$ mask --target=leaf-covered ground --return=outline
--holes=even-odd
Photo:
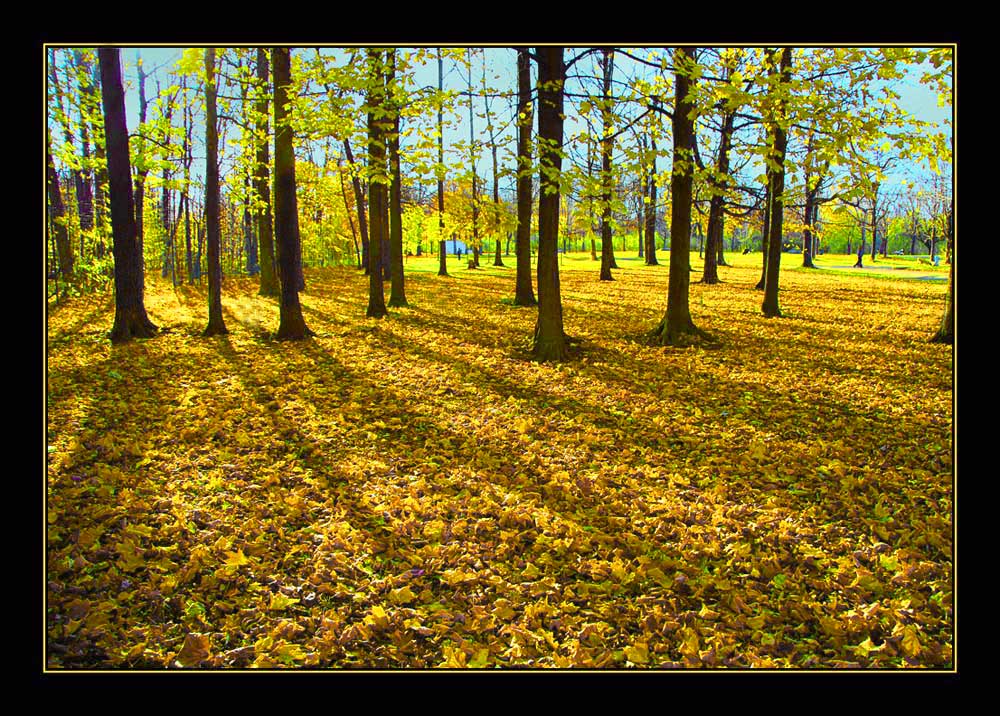
[[[229,336],[202,338],[207,313],[204,289],[147,279],[146,303],[153,322],[169,330],[153,339],[112,347],[106,337],[114,316],[111,293],[74,298],[48,311],[46,660],[49,668],[510,667],[638,668],[761,667],[952,668],[952,349],[927,342],[942,314],[947,283],[791,270],[782,270],[782,320],[761,317],[757,261],[720,269],[723,285],[691,285],[692,316],[720,345],[675,350],[646,346],[639,337],[657,323],[665,307],[667,269],[621,259],[614,283],[601,283],[590,257],[564,258],[562,281],[566,330],[580,341],[574,361],[544,366],[525,359],[536,311],[512,306],[513,268],[469,271],[452,262],[452,279],[440,279],[410,258],[406,289],[412,308],[394,309],[385,321],[365,320],[367,279],[352,269],[307,270],[303,312],[317,338],[301,343],[276,343],[277,304],[257,296],[254,279],[225,279],[223,302]]]

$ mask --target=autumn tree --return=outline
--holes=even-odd
[[[612,106],[611,88],[613,73],[614,52],[610,49],[603,49],[601,58],[602,80],[602,94],[600,103],[602,123],[601,144],[601,265],[599,279],[605,281],[614,280],[610,270],[617,267],[614,257],[612,221],[612,193],[614,182],[614,176],[612,172],[612,157],[614,146],[614,116]]]
[[[369,68],[367,98],[369,212],[370,245],[369,256],[369,292],[366,316],[370,318],[380,318],[388,314],[384,298],[384,281],[382,271],[382,252],[388,230],[386,225],[388,169],[386,159],[386,136],[387,132],[383,50],[368,48],[367,55]]]
[[[770,150],[768,158],[769,194],[768,214],[770,218],[767,251],[767,259],[762,312],[769,317],[781,317],[778,299],[779,272],[782,244],[782,231],[784,211],[785,173],[785,155],[787,147],[787,116],[785,112],[787,86],[791,79],[791,48],[785,47],[780,50],[781,55],[773,75],[776,81],[770,88],[766,105],[768,109],[768,128],[770,139]],[[773,52],[768,52],[769,58],[773,59]]]
[[[435,169],[437,177],[437,195],[439,230],[440,234],[439,245],[439,276],[448,276],[447,267],[447,260],[446,237],[444,231],[445,201],[444,192],[446,172],[446,167],[444,161],[444,148],[443,129],[444,125],[443,114],[444,101],[443,96],[443,82],[444,74],[442,49],[438,48],[437,56],[438,72],[437,141],[438,151],[438,162]]]
[[[399,307],[408,305],[405,293],[403,258],[403,242],[401,192],[402,180],[400,162],[400,124],[401,104],[404,98],[396,76],[396,50],[392,48],[387,51],[385,75],[385,98],[387,107],[389,127],[385,134],[388,157],[389,180],[388,201],[388,239],[390,274],[390,295],[387,306]]]
[[[301,255],[296,190],[294,145],[290,112],[291,100],[289,90],[292,82],[290,49],[286,47],[276,47],[271,50],[275,136],[274,140],[275,154],[274,198],[275,232],[281,289],[278,340],[300,340],[314,334],[305,324],[299,299],[301,266],[300,259]]]
[[[256,51],[256,82],[254,87],[256,124],[254,137],[256,145],[256,160],[253,178],[255,193],[255,209],[258,236],[260,275],[259,296],[280,296],[280,288],[276,268],[276,257],[272,216],[270,182],[269,135],[269,62],[266,48],[258,47]]]
[[[144,304],[143,267],[136,237],[135,217],[124,96],[120,63],[120,52],[118,48],[99,48],[98,55],[100,69],[102,106],[104,117],[107,172],[110,190],[111,217],[115,271],[115,319],[110,335],[112,343],[124,343],[135,337],[151,337],[158,329],[148,318]]]
[[[533,338],[532,354],[538,361],[559,361],[567,358],[567,340],[564,332],[559,277],[558,253],[558,238],[563,129],[563,98],[565,78],[564,47],[545,46],[536,48],[538,71],[537,86],[538,108],[538,143],[540,171],[540,192],[538,214],[539,231],[537,273],[538,291],[538,316]]]
[[[59,274],[65,279],[69,279],[73,272],[73,257],[72,246],[66,224],[67,219],[58,178],[49,148],[47,146],[46,159],[47,190],[49,202],[49,220],[56,247]]]
[[[531,252],[530,241],[532,206],[532,155],[531,134],[533,119],[533,110],[531,98],[530,53],[528,48],[520,47],[517,51],[517,75],[518,81],[517,108],[517,174],[516,187],[517,221],[515,244],[516,264],[516,278],[514,304],[520,306],[533,306],[537,304],[534,294],[531,277]]]
[[[222,314],[221,295],[222,271],[220,257],[220,187],[218,157],[218,137],[217,118],[216,57],[215,48],[205,48],[204,59],[205,75],[206,131],[205,208],[207,243],[209,320],[203,335],[209,336],[228,333]]]
[[[672,210],[671,214],[669,274],[667,308],[664,316],[652,334],[654,340],[662,345],[678,346],[687,344],[693,338],[705,336],[704,332],[695,326],[690,314],[689,303],[691,215],[692,206],[694,165],[693,150],[695,135],[694,113],[696,108],[692,98],[695,73],[697,67],[696,47],[680,47],[674,51],[675,81],[675,101],[672,115],[673,161],[671,184]]]

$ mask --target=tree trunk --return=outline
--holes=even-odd
[[[47,184],[49,203],[49,215],[57,251],[59,272],[64,279],[68,280],[72,278],[74,258],[66,222],[65,210],[57,175],[51,155],[47,148],[46,158],[47,162]]]
[[[520,306],[533,306],[537,304],[532,285],[530,236],[532,205],[532,156],[531,133],[533,118],[533,108],[531,103],[530,60],[528,48],[520,47],[517,52],[518,92],[517,153],[517,163],[518,171],[516,184],[517,202],[517,222],[515,246],[516,262],[516,279],[514,304]]]
[[[259,295],[277,297],[282,293],[277,272],[277,261],[272,214],[269,147],[269,63],[266,49],[261,47],[256,50],[256,61],[257,99],[255,103],[256,123],[256,152],[254,174],[254,190],[258,201],[256,215],[259,253],[260,275]]]
[[[274,142],[275,152],[274,209],[277,258],[279,266],[278,275],[281,289],[278,331],[276,335],[277,340],[300,340],[314,334],[305,324],[299,299],[299,277],[301,270],[299,263],[301,254],[296,191],[295,163],[292,128],[289,113],[289,87],[291,83],[290,49],[286,47],[274,47],[271,52],[273,80],[273,99],[275,134]]]
[[[95,223],[93,181],[94,174],[87,164],[90,154],[89,121],[86,116],[88,106],[94,93],[94,88],[89,82],[91,67],[84,53],[78,49],[73,51],[76,69],[81,79],[80,96],[80,127],[81,156],[84,161],[84,168],[76,174],[76,189],[78,213],[81,231],[81,257],[82,253],[82,234],[93,229]]]
[[[805,206],[804,211],[805,223],[805,227],[803,231],[803,268],[815,268],[813,257],[815,249],[813,232],[815,227],[815,217],[818,211],[817,197],[818,187],[814,190],[807,190],[805,197]],[[807,176],[806,181],[807,187],[809,182]]]
[[[365,193],[356,167],[352,150],[348,139],[344,139],[343,143],[346,157],[351,171],[351,182],[355,198],[355,202],[362,248],[362,263],[366,276],[369,271],[370,239],[368,226]]]
[[[655,138],[650,134],[651,159],[650,172],[648,178],[648,202],[645,206],[645,248],[644,255],[646,265],[658,265],[656,254],[656,207],[657,195],[656,172],[656,145]]]
[[[783,219],[784,168],[787,139],[784,121],[785,102],[780,100],[776,103],[775,112],[772,121],[772,157],[778,168],[772,173],[771,212],[767,257],[767,266],[762,307],[763,315],[770,317],[781,317],[781,313],[778,300],[779,284],[779,271],[781,255]],[[787,84],[791,78],[791,49],[787,47],[782,50],[779,70],[782,84]]]
[[[369,298],[365,316],[372,318],[380,318],[388,314],[384,297],[384,282],[382,268],[382,251],[387,239],[387,229],[385,225],[387,197],[386,187],[387,171],[385,140],[386,129],[383,125],[384,97],[383,58],[380,50],[368,49],[369,83],[367,102],[369,109],[367,117],[369,151],[368,172],[370,230],[369,265]]]
[[[134,199],[136,218],[137,241],[141,256],[144,251],[144,192],[147,169],[144,167],[136,171],[134,183]],[[137,64],[139,112],[139,123],[140,129],[146,122],[148,104],[145,94],[145,80],[147,76],[143,70],[141,59]]]
[[[107,166],[110,194],[114,262],[115,306],[115,319],[110,335],[112,343],[126,342],[135,337],[150,337],[156,333],[157,327],[149,320],[144,306],[143,269],[136,239],[135,217],[124,98],[118,48],[102,48],[98,50],[101,78],[101,91],[105,130]]]
[[[771,215],[770,210],[771,206],[772,184],[771,170],[769,166],[766,171],[761,241],[762,257],[762,269],[759,281],[754,289],[764,291],[768,262],[768,253]]]
[[[693,158],[690,153],[695,141],[691,93],[693,86],[691,71],[695,63],[693,47],[681,47],[674,52],[675,76],[675,110],[672,117],[673,149],[674,157],[671,184],[672,209],[671,224],[668,296],[666,313],[653,333],[654,340],[663,345],[685,345],[694,337],[704,336],[703,332],[694,325],[689,308],[691,214],[693,193]]]
[[[218,141],[215,74],[215,47],[205,48],[204,60],[206,73],[205,86],[206,112],[206,148],[205,207],[208,261],[208,286],[209,320],[203,335],[208,336],[228,333],[223,318],[221,300],[221,288],[222,274],[220,256],[220,185],[218,161]]]
[[[723,117],[716,167],[716,175],[710,182],[712,193],[710,203],[704,261],[702,283],[711,284],[719,283],[718,270],[719,261],[722,254],[725,218],[725,192],[728,182],[730,141],[735,118],[735,112],[726,112]]]
[[[601,231],[602,244],[599,280],[608,281],[614,280],[611,272],[614,262],[611,217],[611,206],[613,186],[612,163],[613,141],[613,115],[611,105],[611,86],[613,70],[613,50],[604,49],[602,54],[603,90],[601,109],[603,132],[601,140],[601,158],[602,162],[601,177],[602,192]]]
[[[951,254],[951,261],[949,265],[949,283],[946,309],[938,329],[929,341],[937,343],[954,344],[954,285],[955,265],[956,263],[954,251],[954,246],[952,246]]]
[[[443,130],[443,59],[440,48],[438,48],[438,96],[440,103],[438,107],[438,165],[436,169],[437,177],[437,188],[439,231],[439,276],[448,276],[447,267],[447,254],[444,218],[444,192],[445,176]]]
[[[390,296],[388,302],[388,306],[399,307],[409,305],[405,295],[401,215],[401,178],[399,149],[400,115],[399,101],[395,94],[395,49],[389,49],[387,83],[388,100],[391,122],[387,145],[389,154],[390,175],[389,230]]]
[[[533,338],[532,354],[538,361],[561,361],[567,357],[567,342],[564,334],[557,253],[560,197],[559,182],[563,136],[563,90],[565,71],[562,47],[536,47],[538,62],[538,123],[540,174],[538,266],[537,271],[538,293],[538,316]]]

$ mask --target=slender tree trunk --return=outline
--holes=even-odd
[[[395,49],[389,49],[388,80],[389,105],[392,124],[387,142],[391,177],[389,213],[389,246],[391,287],[388,305],[393,307],[408,306],[405,294],[402,235],[401,180],[399,147],[400,117],[398,100],[395,96]]]
[[[716,177],[710,181],[712,192],[710,203],[702,282],[708,284],[719,283],[718,271],[719,259],[722,253],[725,217],[725,197],[723,193],[728,183],[730,141],[735,118],[735,112],[726,112],[723,117],[722,128],[716,164]]]
[[[518,169],[516,186],[517,198],[517,222],[515,246],[516,260],[516,280],[514,304],[520,306],[530,306],[537,305],[533,289],[531,275],[531,257],[530,236],[532,205],[532,156],[531,133],[533,118],[533,109],[530,97],[531,92],[530,75],[530,58],[528,48],[522,47],[517,49],[518,95],[517,152],[517,165]]]
[[[356,228],[352,214],[352,210],[349,202],[343,173],[342,158],[338,156],[337,164],[344,204],[350,227],[359,269],[362,268],[362,264],[361,251]]]
[[[763,315],[770,317],[781,317],[781,313],[778,300],[779,284],[779,271],[781,255],[783,219],[784,170],[787,145],[787,137],[784,122],[785,102],[779,99],[774,110],[772,133],[772,157],[777,166],[772,175],[771,206],[771,216],[767,256],[768,258],[762,306]],[[780,66],[781,84],[788,84],[791,79],[791,48],[786,47],[781,50]]]
[[[144,195],[145,181],[148,171],[143,167],[136,171],[134,183],[134,198],[136,217],[137,240],[139,247],[140,254],[144,253]],[[143,69],[143,64],[140,59],[137,63],[139,111],[139,124],[141,128],[146,122],[148,105],[145,93],[145,81],[147,76]],[[140,138],[140,146],[144,146],[144,142]]]
[[[650,134],[651,163],[648,179],[648,202],[645,206],[645,265],[658,265],[656,254],[656,240],[655,236],[657,191],[656,176],[656,145],[655,138]]]
[[[771,214],[770,210],[771,206],[772,184],[771,170],[769,166],[766,171],[765,180],[765,192],[763,210],[762,232],[761,237],[762,261],[762,269],[759,281],[755,286],[755,290],[764,290],[766,278],[768,262],[768,253],[770,229]]]
[[[818,210],[817,196],[819,187],[817,185],[816,189],[806,191],[804,212],[805,220],[805,227],[803,231],[803,268],[815,268],[813,257],[815,251],[814,236],[816,217]],[[808,187],[809,180],[808,175],[805,182]]]
[[[205,48],[204,63],[206,73],[205,86],[206,112],[206,147],[205,204],[208,262],[208,289],[209,315],[208,324],[203,335],[208,336],[228,333],[222,314],[221,291],[222,272],[220,257],[220,183],[218,163],[218,140],[215,73],[215,47]],[[163,214],[167,215],[166,207]]]
[[[365,193],[358,172],[349,140],[345,138],[343,142],[346,157],[351,171],[351,181],[354,194],[362,249],[362,262],[365,274],[369,273],[370,240],[367,216]]]
[[[256,120],[255,143],[256,152],[253,183],[257,201],[256,208],[256,216],[260,273],[259,295],[277,297],[281,295],[281,287],[279,283],[272,211],[269,145],[269,61],[266,48],[260,47],[256,49],[256,97],[255,108]]]
[[[602,187],[601,236],[602,240],[600,280],[605,281],[614,280],[611,271],[614,263],[613,244],[613,235],[611,223],[611,206],[613,187],[612,160],[613,144],[613,114],[611,104],[611,86],[613,71],[613,50],[604,49],[602,54],[603,92],[601,111],[603,130],[601,141],[601,183]]]
[[[654,339],[662,345],[685,345],[693,337],[704,336],[703,332],[694,325],[689,307],[691,214],[693,194],[693,158],[690,154],[695,141],[691,94],[694,82],[691,77],[695,61],[695,47],[681,47],[674,52],[675,76],[675,110],[672,117],[673,146],[674,158],[671,185],[672,205],[668,294],[667,308],[664,317],[653,333]]]
[[[59,272],[65,280],[71,280],[73,273],[73,266],[74,260],[71,243],[66,223],[66,214],[57,175],[51,155],[47,148],[46,158],[47,162],[47,184],[49,203],[49,217],[57,251]]]
[[[564,333],[557,253],[560,197],[559,182],[563,136],[563,87],[565,80],[565,70],[562,47],[536,47],[538,62],[538,127],[540,168],[539,231],[537,278],[538,286],[538,316],[533,338],[533,356],[540,361],[561,361],[567,357],[567,341]]]
[[[370,229],[369,269],[369,297],[366,316],[370,318],[380,318],[388,314],[384,298],[384,282],[382,270],[382,249],[386,242],[387,227],[385,226],[387,197],[386,186],[388,171],[386,160],[385,137],[386,131],[382,115],[385,104],[385,92],[382,51],[369,48],[367,52],[369,67],[369,86],[367,102],[369,109],[367,117],[369,150],[368,172]]]
[[[878,247],[878,238],[877,193],[878,189],[876,187],[876,194],[872,201],[872,233],[871,256],[872,263],[875,263],[877,259]]]
[[[443,98],[439,102],[437,118],[438,122],[438,165],[436,169],[437,177],[437,188],[439,235],[439,276],[448,276],[447,267],[447,252],[445,232],[444,213],[445,205],[444,196],[445,174],[443,132]],[[439,99],[443,92],[443,59],[440,47],[438,49],[437,57],[438,63],[438,85]]]
[[[144,304],[142,263],[136,239],[134,202],[129,156],[128,137],[119,53],[118,48],[102,48],[98,50],[101,78],[101,91],[109,178],[114,261],[115,307],[115,319],[110,335],[112,343],[126,342],[135,337],[151,337],[158,329],[148,318]]]
[[[93,182],[94,172],[89,168],[88,163],[90,152],[89,122],[86,115],[94,90],[89,81],[91,73],[91,67],[84,53],[79,50],[74,50],[74,64],[81,81],[80,94],[80,119],[79,128],[80,132],[81,152],[84,168],[76,174],[76,191],[78,211],[81,233],[91,231],[94,227],[94,205]],[[81,257],[83,252],[81,247]]]
[[[290,49],[286,47],[274,47],[271,51],[273,82],[273,99],[275,134],[274,144],[275,150],[274,205],[276,250],[276,257],[279,263],[278,275],[281,289],[278,331],[276,335],[276,340],[300,340],[315,334],[305,325],[299,298],[301,266],[299,265],[301,257],[297,202],[293,135],[289,113],[289,88],[292,83]]]
[[[856,268],[863,268],[863,258],[865,250],[866,240],[866,219],[863,213],[862,215],[861,224],[861,238],[857,253],[857,260],[853,267]],[[849,246],[847,251],[850,251]]]

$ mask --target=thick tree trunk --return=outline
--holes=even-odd
[[[516,184],[517,202],[517,222],[515,246],[516,262],[516,279],[514,304],[520,306],[533,306],[537,304],[532,285],[530,236],[532,205],[532,156],[531,133],[533,118],[533,110],[530,98],[531,91],[529,49],[521,47],[517,52],[518,84],[517,163],[518,171]]]
[[[277,297],[282,293],[277,272],[277,261],[272,214],[269,147],[269,102],[268,98],[269,82],[269,63],[266,48],[257,48],[256,57],[257,100],[255,104],[256,121],[256,152],[254,174],[254,189],[258,202],[256,216],[259,252],[260,276],[259,295]]]
[[[275,132],[274,146],[275,150],[274,202],[275,230],[279,268],[278,273],[281,289],[279,317],[279,329],[275,337],[279,340],[300,340],[314,334],[305,324],[299,297],[300,258],[301,254],[296,191],[295,163],[292,128],[288,109],[291,78],[290,48],[285,47],[274,47],[271,52],[273,83],[273,100]]]
[[[119,52],[117,48],[102,48],[98,50],[101,78],[101,90],[106,142],[107,174],[109,179],[114,262],[115,306],[115,319],[110,335],[112,343],[126,342],[135,337],[151,337],[158,329],[149,319],[144,306],[143,269],[136,239],[135,217],[126,120]]]
[[[532,354],[538,361],[561,361],[567,357],[567,341],[564,333],[560,289],[558,260],[559,182],[563,136],[563,90],[565,71],[562,47],[545,46],[536,48],[538,63],[538,123],[540,174],[540,191],[538,217],[539,233],[537,274],[538,290],[538,316],[533,338]]]
[[[206,111],[206,148],[205,205],[208,263],[208,286],[209,320],[203,335],[209,336],[228,333],[222,314],[221,293],[222,274],[220,256],[220,184],[218,162],[218,143],[215,68],[215,48],[211,47],[205,49],[204,61],[206,74],[205,87]]]
[[[693,82],[691,75],[695,51],[694,47],[680,47],[674,53],[675,75],[675,110],[672,117],[674,164],[671,182],[672,211],[671,222],[668,298],[665,315],[653,333],[654,339],[662,345],[685,345],[694,337],[704,336],[703,332],[694,325],[689,308],[691,214],[693,193],[693,158],[689,155],[695,139],[691,94]]]

